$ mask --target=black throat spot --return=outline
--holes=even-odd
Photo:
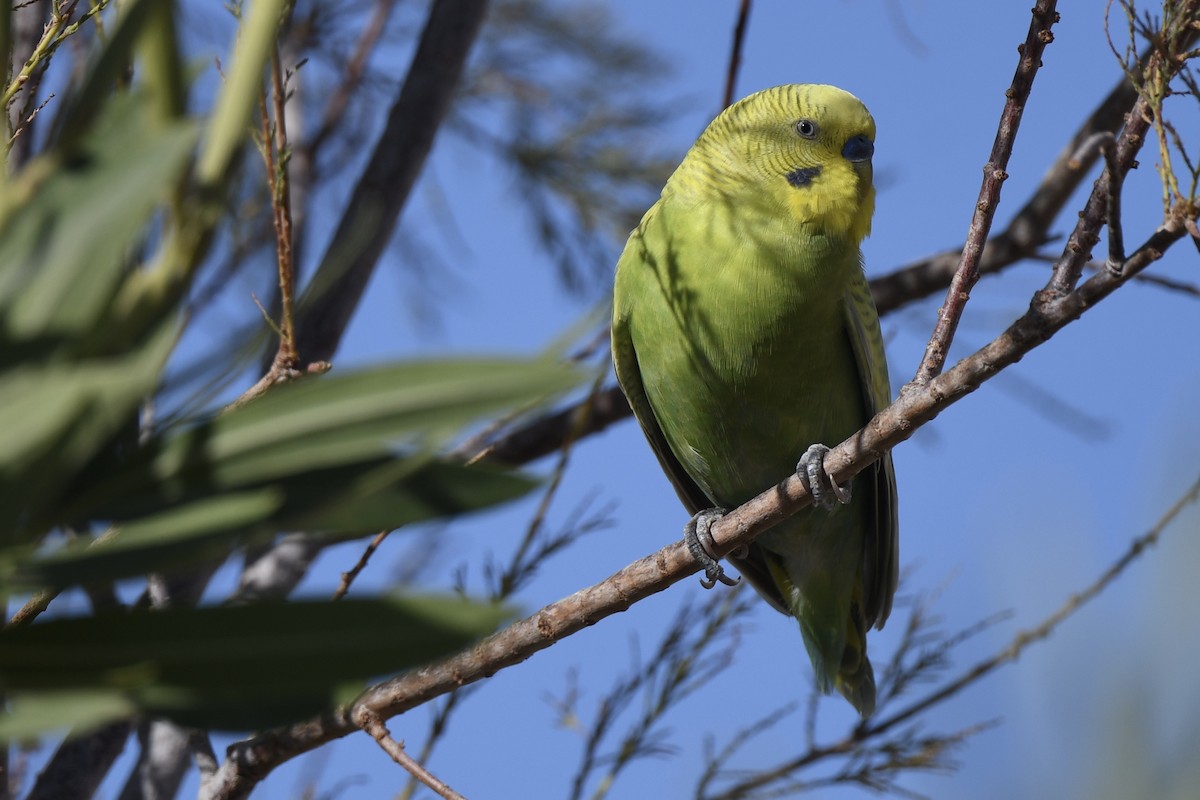
[[[789,184],[797,188],[803,188],[809,186],[821,173],[821,167],[816,166],[812,167],[800,168],[787,173],[786,178]]]

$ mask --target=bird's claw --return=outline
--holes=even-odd
[[[711,589],[719,582],[729,586],[737,585],[741,579],[728,577],[718,562],[718,557],[715,551],[715,542],[711,534],[711,526],[726,514],[727,510],[719,508],[711,508],[696,513],[685,527],[685,542],[696,561],[704,567],[705,577],[699,581],[705,589]]]
[[[839,486],[825,467],[824,462],[826,455],[830,452],[830,448],[817,442],[808,448],[797,463],[796,474],[813,498],[813,504],[827,511],[832,510],[836,501],[847,505],[851,498],[851,485]]]

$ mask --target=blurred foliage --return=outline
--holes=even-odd
[[[504,601],[581,533],[602,526],[603,514],[579,515],[560,532],[541,532],[536,518],[510,562],[484,565],[488,600],[417,596],[154,610],[148,589],[129,608],[33,621],[58,590],[77,586],[113,599],[115,581],[185,575],[293,530],[324,543],[422,520],[448,520],[522,494],[536,483],[531,478],[446,457],[446,445],[487,417],[530,408],[575,384],[577,377],[545,359],[422,362],[302,377],[241,408],[222,409],[268,344],[270,328],[248,297],[257,292],[270,316],[277,283],[270,186],[250,148],[264,66],[277,45],[285,78],[297,271],[310,267],[397,91],[431,5],[397,0],[314,0],[213,3],[209,0],[33,0],[0,9],[0,46],[13,64],[5,89],[9,127],[0,186],[0,488],[0,587],[9,595],[41,587],[28,613],[0,633],[0,684],[11,712],[0,721],[0,735],[17,738],[144,713],[203,727],[254,728],[294,720],[347,699],[365,678],[405,669],[461,648],[505,619]],[[512,174],[511,201],[523,209],[566,290],[601,298],[620,242],[651,202],[681,153],[663,151],[655,134],[675,111],[664,61],[593,2],[494,0],[441,137]],[[730,593],[725,603],[684,610],[651,653],[589,708],[573,684],[556,704],[565,724],[582,732],[583,755],[573,793],[604,795],[630,764],[671,752],[667,715],[729,664],[746,598]],[[812,755],[764,770],[736,764],[789,708],[714,743],[698,792],[755,797],[844,783],[897,793],[905,771],[950,769],[954,752],[979,726],[946,733],[908,725],[860,729],[827,747],[808,741]],[[409,202],[436,224],[401,228],[384,263],[415,283],[405,300],[413,317],[431,318],[454,298],[456,228],[456,197],[442,194],[435,174]],[[880,683],[889,703],[947,667],[949,651],[974,631],[936,636],[919,607]],[[1196,202],[1196,149],[1159,114],[1154,122],[1166,187],[1166,202]],[[1130,46],[1113,47],[1132,75],[1137,40],[1193,35],[1172,2],[1161,19],[1123,2]],[[1140,85],[1158,104],[1197,95],[1193,61],[1178,86]],[[437,712],[421,762],[442,733],[460,691]],[[1124,737],[1113,747],[1147,765],[1154,753],[1127,746]],[[810,781],[799,771],[820,759],[833,765]],[[426,529],[429,552],[450,540]]]
[[[280,0],[257,1],[239,17],[240,33],[211,106],[186,117],[174,5],[153,0],[133,0],[116,15],[72,15],[74,3],[55,6],[62,18],[32,58],[49,59],[64,38],[90,29],[91,55],[76,64],[55,117],[28,161],[8,174],[0,191],[0,416],[0,586],[7,597],[22,590],[109,586],[116,580],[196,568],[228,557],[238,546],[296,529],[330,541],[469,512],[520,496],[538,483],[528,477],[443,456],[446,444],[481,418],[537,403],[574,386],[578,375],[548,358],[418,362],[297,377],[254,401],[156,423],[146,410],[163,384],[164,369],[191,318],[182,310],[196,280],[209,264],[215,233],[230,220],[226,198],[237,189],[251,117],[286,4]],[[497,603],[427,597],[159,609],[111,610],[88,616],[33,621],[43,604],[0,633],[0,685],[12,705],[0,735],[26,737],[52,727],[89,726],[140,711],[207,728],[258,728],[293,720],[346,699],[369,677],[410,667],[457,650],[491,630],[510,613]],[[219,363],[224,352],[209,348],[203,357]],[[45,73],[44,63],[23,74]]]
[[[670,72],[668,65],[641,42],[623,35],[601,5],[560,6],[536,0],[503,0],[494,6],[450,126],[470,141],[490,148],[516,171],[517,187],[539,237],[568,288],[590,294],[600,285],[607,291],[615,245],[623,242],[680,160],[679,152],[665,152],[655,144],[655,131],[675,110],[661,89]]]
[[[598,4],[516,0],[494,0],[435,148],[465,148],[511,172],[514,179],[507,193],[515,207],[522,208],[566,291],[602,302],[607,297],[611,267],[626,236],[653,201],[681,155],[660,145],[659,129],[682,104],[664,87],[671,68]],[[406,74],[395,66],[410,61],[427,14],[427,4],[394,0],[298,0],[279,47],[288,76],[296,272],[303,280],[319,261],[336,217],[327,211],[343,204]],[[223,359],[188,356],[173,363],[158,414],[170,419],[182,408],[194,413],[242,378],[263,359],[270,333],[245,296],[272,297],[274,292],[269,260],[274,244],[267,184],[255,162],[238,172],[214,250],[195,282],[188,307],[196,319],[193,328],[207,339],[225,338]],[[434,328],[465,286],[472,259],[485,269],[502,269],[485,254],[469,259],[460,231],[471,222],[456,211],[456,196],[443,190],[434,168],[423,175],[380,267],[397,273],[404,288],[397,293],[398,316],[419,333]],[[182,46],[208,51],[228,41],[228,14],[211,2],[181,0],[181,15],[189,32]],[[238,293],[236,307],[229,302],[232,288]]]

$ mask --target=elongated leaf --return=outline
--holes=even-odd
[[[423,460],[411,466],[401,461],[387,461],[362,468],[323,470],[258,489],[210,496],[198,491],[196,498],[171,509],[124,524],[114,535],[90,546],[79,543],[36,558],[24,550],[0,560],[0,581],[19,589],[67,586],[79,583],[110,581],[160,571],[221,556],[240,540],[268,537],[280,530],[305,530],[333,538],[360,536],[433,518],[454,516],[516,498],[538,484],[529,477],[488,468],[441,461]]]
[[[143,514],[195,496],[198,490],[213,493],[255,487],[326,469],[375,465],[380,458],[410,457],[428,449],[486,414],[529,403],[577,384],[579,372],[546,360],[523,361],[507,359],[407,363],[354,373],[323,376],[280,387],[254,403],[147,445],[142,456],[131,465],[98,464],[75,491],[76,501],[64,513],[70,518],[90,517],[121,518],[130,514]],[[314,486],[333,500],[340,486]]]
[[[197,177],[203,184],[215,184],[221,179],[244,141],[248,122],[261,88],[263,69],[275,44],[280,20],[286,0],[255,0],[241,25],[237,47],[232,56],[232,62],[224,80],[211,117],[197,168]]]
[[[9,700],[10,708],[8,713],[0,718],[0,740],[33,740],[47,731],[71,728],[83,732],[117,719],[131,716],[137,712],[137,706],[126,697],[110,691],[63,691],[23,694]]]
[[[135,43],[143,36],[148,22],[152,22],[154,14],[169,14],[170,10],[165,11],[160,7],[173,5],[162,0],[131,0],[121,4],[120,12],[115,25],[109,27],[103,47],[84,74],[81,82],[66,98],[63,112],[58,118],[55,132],[56,146],[69,146],[86,136],[90,124],[111,97],[113,86],[128,69]]]
[[[84,693],[95,700],[75,720],[62,713],[44,723],[45,728],[83,720],[93,724],[105,721],[96,711],[104,695],[114,699],[110,709],[116,717],[130,707],[202,728],[244,730],[281,724],[322,710],[347,698],[349,689],[365,679],[413,667],[457,650],[489,632],[511,614],[508,610],[455,598],[430,596],[333,602],[309,601],[195,609],[178,609],[55,620],[0,632],[0,684],[6,694],[17,698],[13,714],[0,725],[0,735],[27,734],[40,723],[21,713],[22,699],[44,708],[51,702],[64,712],[63,693]]]
[[[41,341],[59,336],[66,344],[93,352],[102,348],[103,331],[96,328],[126,276],[130,248],[136,237],[143,234],[155,206],[178,177],[192,151],[199,131],[194,123],[151,124],[142,97],[127,95],[112,99],[79,152],[53,154],[45,158],[57,167],[0,227],[0,336],[18,349],[0,355],[5,360],[24,354],[18,347],[24,341]],[[36,171],[46,167],[45,163],[31,167]]]
[[[34,539],[53,523],[48,518],[61,509],[63,496],[69,494],[76,475],[125,428],[131,429],[131,445],[136,433],[136,408],[151,392],[176,339],[177,324],[169,318],[156,334],[145,339],[137,349],[122,357],[88,359],[82,362],[54,361],[0,371],[0,419],[8,422],[0,426],[0,541],[7,544]]]

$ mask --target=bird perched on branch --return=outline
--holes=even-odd
[[[848,92],[826,85],[785,85],[758,92],[729,107],[702,133],[631,236],[617,265],[611,345],[617,377],[643,430],[692,518],[684,532],[690,548],[705,567],[708,585],[727,579],[713,556],[709,528],[727,510],[749,500],[795,470],[813,495],[814,505],[769,530],[730,560],[770,604],[798,620],[820,690],[838,689],[864,717],[874,712],[876,689],[866,650],[866,631],[887,621],[897,581],[896,481],[888,453],[843,488],[832,481],[824,465],[825,442],[838,443],[854,433],[890,401],[890,389],[878,316],[862,269],[860,242],[869,233],[874,206],[872,175],[875,123],[864,105]]]

